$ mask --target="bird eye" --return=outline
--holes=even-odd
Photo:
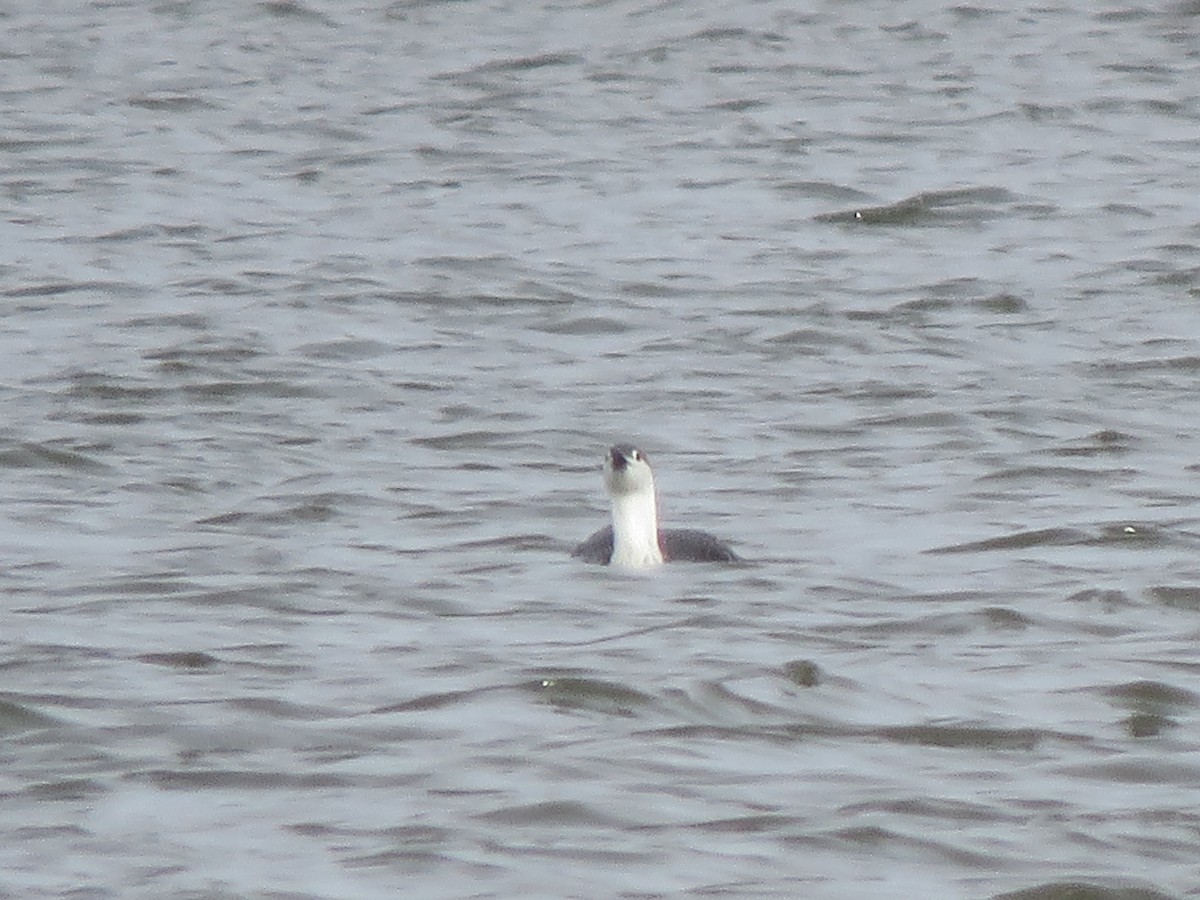
[[[638,450],[634,449],[631,454],[631,457],[636,461],[642,461],[642,453]]]

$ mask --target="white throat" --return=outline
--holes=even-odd
[[[663,564],[663,558],[658,539],[658,531],[656,497],[653,482],[649,482],[634,492],[612,494],[613,552],[610,565],[628,568],[643,568]]]

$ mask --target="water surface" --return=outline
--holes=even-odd
[[[10,9],[4,19],[0,344],[0,734],[0,895],[18,897],[953,897],[1104,900],[1200,895],[1200,660],[1196,423],[1200,418],[1199,20],[1194,5],[1001,7],[928,3],[510,5],[470,1],[357,6],[307,2],[64,5]],[[666,523],[702,527],[735,542],[745,565],[672,567],[641,577],[578,564],[567,551],[606,519],[599,462],[615,440],[634,440],[654,458]]]

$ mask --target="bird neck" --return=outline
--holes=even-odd
[[[648,489],[634,493],[612,496],[613,543],[612,565],[628,568],[641,568],[662,564],[663,558],[658,538],[656,498],[652,485]]]

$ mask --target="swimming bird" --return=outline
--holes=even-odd
[[[692,529],[663,529],[658,526],[657,499],[653,475],[645,454],[633,445],[619,444],[610,448],[604,462],[604,481],[611,500],[612,524],[595,532],[573,550],[572,556],[590,562],[635,569],[650,567],[673,561],[712,562],[730,562],[740,559],[726,543],[706,532]]]

